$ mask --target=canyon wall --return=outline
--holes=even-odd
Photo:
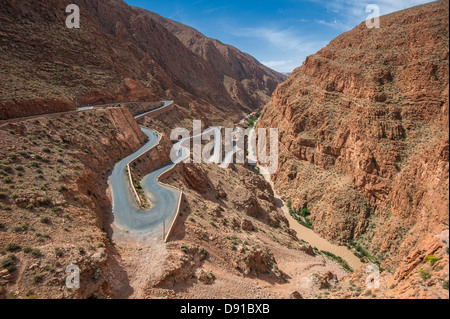
[[[278,86],[270,102],[263,111],[257,127],[278,127],[280,135],[280,163],[278,172],[273,176],[276,189],[298,209],[309,208],[314,230],[331,240],[361,247],[386,269],[393,271],[408,261],[403,259],[413,250],[428,251],[424,244],[425,236],[438,234],[448,229],[449,207],[449,143],[448,108],[449,78],[448,1],[438,1],[381,17],[381,29],[368,29],[364,23],[334,39],[329,45],[310,57],[290,75],[286,82]],[[420,263],[409,270],[417,278]],[[444,248],[439,254],[447,255]]]

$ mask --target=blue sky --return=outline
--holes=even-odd
[[[225,1],[213,0],[124,0],[130,5],[143,8],[192,27],[209,37],[217,39],[224,43],[232,45],[256,58],[264,64],[280,72],[292,72],[294,68],[300,66],[308,55],[313,54],[325,46],[334,38],[340,34],[353,28],[366,19],[370,13],[366,13],[366,5],[371,4],[378,4],[381,15],[431,1],[423,0],[339,0],[332,1],[318,0],[251,0],[229,0]]]

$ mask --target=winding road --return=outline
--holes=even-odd
[[[138,206],[135,198],[130,186],[126,169],[128,164],[142,155],[158,144],[160,137],[158,133],[142,126],[141,129],[148,137],[148,142],[137,151],[122,160],[116,164],[109,178],[108,182],[111,188],[114,223],[121,229],[128,234],[137,236],[150,235],[161,236],[163,231],[163,224],[169,225],[175,216],[180,193],[177,189],[161,184],[157,181],[159,176],[174,166],[176,162],[170,163],[160,168],[145,176],[141,183],[146,195],[151,201],[151,208],[147,210],[143,210]],[[154,110],[135,116],[135,120],[172,105],[173,101],[164,101],[164,105]],[[181,152],[180,161],[185,153]]]
[[[138,205],[131,189],[126,168],[128,164],[142,155],[158,144],[160,137],[158,133],[142,126],[142,130],[148,137],[148,142],[137,151],[116,164],[108,181],[112,189],[113,209],[114,222],[117,228],[133,238],[162,238],[166,227],[172,224],[176,216],[181,193],[178,189],[162,184],[157,180],[160,176],[188,157],[190,153],[190,149],[186,142],[191,139],[205,135],[209,136],[211,131],[215,132],[215,149],[221,149],[221,127],[211,127],[199,134],[182,139],[173,146],[178,157],[172,162],[160,168],[145,176],[141,183],[146,196],[150,199],[151,208],[143,211]],[[314,247],[332,252],[347,261],[351,267],[355,269],[362,265],[358,258],[354,255],[344,246],[334,245],[311,230],[304,227],[291,218],[285,205],[279,197],[275,195],[277,200],[281,202],[281,207],[289,221],[291,228],[297,231],[298,237],[306,241]],[[221,163],[221,167],[226,168],[231,161],[237,149],[234,140],[232,151],[227,153]],[[171,105],[173,101],[164,101],[164,105],[157,109],[135,116],[136,120]],[[273,184],[270,179],[270,175],[261,167],[263,175],[273,188]]]

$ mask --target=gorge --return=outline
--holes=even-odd
[[[0,90],[0,299],[83,299],[88,298],[123,299],[275,299],[448,299],[449,128],[448,124],[449,86],[448,1],[437,1],[381,16],[381,28],[368,29],[365,22],[339,36],[287,76],[265,66],[251,56],[180,23],[118,0],[56,0],[27,2],[12,0],[0,0],[0,78],[3,84]],[[255,130],[278,130],[277,167],[274,171],[251,155],[251,148],[243,146],[244,163],[233,162],[237,141],[218,153],[223,165],[181,159],[195,155],[189,140],[198,138],[202,147],[222,144],[221,127],[249,132],[254,126]],[[83,18],[80,30],[64,28],[66,6],[73,3],[79,6]],[[80,270],[80,290],[65,287],[66,265],[77,265]],[[379,271],[379,286],[372,286],[367,269]],[[176,127],[187,134],[177,143],[169,138]]]

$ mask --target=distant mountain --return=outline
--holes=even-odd
[[[0,34],[2,39],[0,69],[0,79],[4,85],[0,88],[0,118],[4,118],[7,109],[7,117],[22,116],[70,109],[79,104],[91,104],[121,100],[145,100],[173,99],[180,106],[179,121],[184,117],[204,119],[211,122],[232,118],[238,118],[242,112],[255,109],[264,105],[277,85],[284,80],[284,76],[262,65],[251,57],[230,46],[225,45],[196,33],[191,46],[187,46],[179,39],[180,33],[168,30],[169,23],[160,24],[165,20],[147,11],[129,6],[120,0],[57,0],[25,2],[20,1],[0,0]],[[79,4],[81,11],[81,29],[68,29],[65,25],[65,7],[71,3]],[[220,51],[208,58],[191,48],[197,45],[210,47],[215,41]],[[190,28],[175,23],[179,30]]]

